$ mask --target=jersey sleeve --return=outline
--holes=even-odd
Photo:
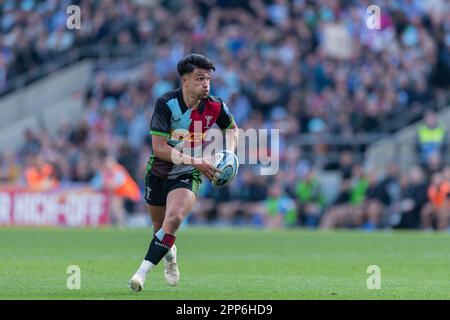
[[[234,122],[234,118],[233,116],[229,110],[225,102],[222,102],[222,104],[219,115],[216,122],[220,129],[227,129],[231,128],[231,127]]]
[[[155,109],[151,121],[150,130],[150,134],[159,136],[170,137],[170,126],[171,112],[165,101],[163,99],[159,98],[156,103]]]

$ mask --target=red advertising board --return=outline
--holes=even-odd
[[[71,188],[69,189],[60,189],[52,191],[40,192],[18,189],[0,189],[0,226],[70,226],[77,227],[88,226],[97,227],[95,226],[109,225],[110,221],[108,212],[109,206],[109,198],[106,192],[93,191],[85,188]]]

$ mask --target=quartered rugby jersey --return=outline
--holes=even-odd
[[[150,127],[150,134],[162,136],[169,138],[168,144],[185,153],[188,149],[191,156],[201,156],[201,151],[205,144],[204,138],[208,130],[216,123],[220,129],[232,128],[234,120],[225,103],[219,97],[209,96],[201,101],[197,109],[188,108],[184,102],[182,94],[182,88],[167,92],[157,100]],[[182,174],[193,172],[194,167],[187,165],[178,165],[158,159],[153,153],[147,165],[147,171],[150,171],[157,176],[173,178]]]

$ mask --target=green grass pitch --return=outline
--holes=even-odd
[[[237,299],[450,299],[450,233],[390,232],[363,233],[356,231],[333,231],[325,232],[298,230],[269,231],[265,230],[185,228],[177,234],[178,259],[181,277],[178,287],[170,287],[165,283],[162,263],[155,268],[148,278],[143,293],[132,293],[127,286],[127,282],[141,262],[150,240],[151,230],[136,229],[120,230],[109,228],[102,229],[0,228],[0,299],[216,299],[220,300]],[[66,281],[69,276],[66,272],[68,265],[78,265],[81,270],[81,290],[67,290]],[[381,289],[372,290],[367,289],[367,267],[375,264],[381,268]]]

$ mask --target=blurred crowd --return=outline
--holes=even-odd
[[[400,171],[396,164],[391,164],[386,175],[381,177],[372,172],[366,173],[362,166],[353,162],[351,153],[343,152],[341,159],[342,179],[338,185],[339,193],[328,202],[326,198],[325,186],[321,183],[317,172],[311,168],[302,179],[290,179],[291,172],[285,171],[267,179],[262,176],[253,176],[250,168],[243,169],[237,178],[236,187],[229,188],[224,192],[204,183],[202,191],[204,199],[197,204],[190,219],[193,224],[204,224],[213,218],[216,224],[241,226],[246,225],[275,228],[302,226],[308,228],[361,228],[368,231],[388,228],[433,230],[431,229],[448,230],[450,219],[450,166],[442,167],[430,175],[421,166],[415,166],[404,172]]]
[[[190,223],[247,224],[258,226],[361,227],[370,229],[387,226],[418,228],[445,227],[439,218],[448,223],[446,183],[450,183],[449,171],[442,157],[446,140],[430,143],[439,133],[418,132],[417,153],[419,166],[402,173],[392,165],[386,178],[365,170],[359,160],[348,148],[319,143],[306,147],[298,145],[299,135],[350,137],[360,134],[392,133],[398,120],[404,126],[424,115],[429,108],[439,109],[448,105],[450,78],[450,27],[447,1],[394,0],[390,1],[310,0],[239,1],[211,0],[188,1],[126,0],[79,1],[33,0],[13,1],[7,0],[0,3],[0,88],[15,77],[77,47],[98,44],[123,47],[144,45],[155,48],[154,54],[143,66],[140,79],[120,79],[104,70],[95,71],[86,93],[84,118],[81,124],[63,122],[54,136],[45,129],[24,132],[24,143],[16,154],[0,155],[0,182],[32,184],[33,176],[28,169],[37,169],[46,186],[93,182],[98,168],[99,150],[105,150],[122,165],[141,188],[147,161],[152,150],[148,128],[155,101],[163,93],[180,85],[175,65],[188,52],[200,52],[213,60],[216,66],[212,84],[212,94],[223,97],[241,128],[279,128],[281,169],[277,176],[259,176],[255,168],[243,166],[235,182],[227,189],[216,189],[206,182],[201,189],[201,198],[190,219]],[[328,200],[318,175],[324,169],[334,169],[340,173],[339,194]],[[82,30],[68,30],[65,26],[67,15],[65,10],[69,4],[80,5]],[[366,8],[375,2],[381,6],[381,30],[368,30],[366,23]],[[127,200],[126,207],[129,212],[145,211],[142,202]],[[328,157],[332,151],[340,155],[332,165],[317,160]]]

